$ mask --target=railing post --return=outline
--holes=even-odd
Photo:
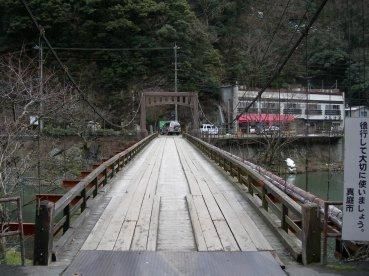
[[[107,184],[108,180],[108,172],[106,167],[103,172],[104,176],[103,185],[104,186]]]
[[[81,192],[81,196],[83,201],[81,205],[81,214],[86,208],[86,204],[87,200],[86,195],[86,189],[84,188]]]
[[[66,220],[64,224],[63,225],[63,234],[69,229],[70,225],[70,206],[69,204],[63,209],[63,213],[66,218]]]
[[[268,202],[266,198],[268,194],[267,189],[265,187],[265,183],[262,187],[262,207],[266,210],[268,210]]]
[[[319,214],[319,208],[317,204],[313,203],[307,203],[302,206],[302,261],[304,265],[320,262],[321,256],[321,224]]]
[[[115,161],[111,166],[112,173],[111,174],[111,178],[113,178],[115,174]]]
[[[34,256],[33,265],[47,265],[51,262],[53,243],[53,222],[54,208],[54,204],[48,201],[41,201],[39,205],[36,210],[35,228],[34,249]]]
[[[241,169],[238,165],[237,168],[237,178],[239,183],[242,183],[241,174]]]
[[[288,226],[286,218],[287,215],[288,217],[288,209],[283,203],[282,205],[282,212],[281,223],[281,227],[284,231],[288,232]]]
[[[254,194],[252,184],[252,180],[250,180],[249,176],[248,179],[248,188],[249,192],[253,197]]]
[[[98,193],[98,181],[97,177],[92,181],[95,188],[93,191],[93,197],[96,197]]]

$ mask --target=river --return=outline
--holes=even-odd
[[[343,201],[343,172],[338,172],[336,171],[328,173],[327,171],[320,171],[318,172],[308,172],[307,175],[308,181],[307,190],[305,185],[306,181],[306,173],[299,174],[295,175],[288,175],[287,180],[288,182],[297,186],[323,199],[335,201]],[[328,198],[327,197],[328,185],[329,189]]]

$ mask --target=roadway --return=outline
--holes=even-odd
[[[277,275],[282,272],[277,261],[272,256],[277,251],[283,251],[271,233],[255,218],[250,205],[238,192],[232,183],[231,179],[210,162],[183,137],[161,136],[150,143],[122,172],[118,173],[111,187],[104,196],[108,202],[84,242],[81,249],[69,267],[66,273],[90,273],[94,271],[91,267],[95,267],[95,272],[105,266],[105,270],[115,274],[120,271],[111,270],[111,266],[118,267],[132,258],[140,265],[143,257],[157,265],[148,269],[153,273],[172,273],[172,268],[180,266],[183,271],[175,274],[201,274],[198,265],[194,265],[191,271],[184,259],[191,260],[197,264],[207,265],[216,263],[220,264],[218,275],[222,270],[222,262],[229,262],[230,253],[234,253],[232,260],[240,259],[237,269],[245,269],[262,273]],[[173,258],[169,270],[161,271],[156,270],[158,263],[163,263],[163,257],[166,264],[169,258]],[[270,263],[269,267],[263,266],[265,262]],[[94,264],[85,261],[94,259]],[[132,271],[142,271],[136,267]]]

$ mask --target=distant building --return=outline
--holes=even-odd
[[[249,128],[258,124],[278,125],[285,124],[283,127],[302,132],[306,128],[306,124],[309,123],[309,132],[317,132],[327,130],[342,130],[345,113],[344,93],[337,89],[310,89],[307,91],[303,88],[292,88],[290,89],[268,89],[262,94],[261,99],[254,103],[249,109],[247,113],[243,115],[237,120],[233,122],[233,129],[237,130],[238,128],[245,129],[247,133]],[[236,85],[234,86],[222,86],[221,91],[222,107],[230,122],[248,106],[257,95],[259,90]]]
[[[345,116],[348,117],[369,117],[369,108],[365,106],[353,106],[349,107],[346,107],[345,110]]]

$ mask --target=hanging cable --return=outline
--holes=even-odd
[[[281,64],[283,58],[287,53],[289,44],[290,45],[291,45],[296,34],[300,28],[307,14],[307,13],[306,9],[305,12],[301,18],[297,26],[296,26],[294,31],[290,37],[289,41],[286,44],[286,51],[281,55],[280,56],[273,70],[277,70],[276,69],[280,63]],[[258,76],[260,79],[261,77],[262,76],[268,76],[271,74],[261,74],[260,71],[258,75],[254,74],[253,76]],[[233,111],[234,114],[239,103],[238,101],[238,103]],[[246,95],[247,91],[245,91],[242,96],[243,97]],[[261,66],[261,64],[259,68],[260,70]],[[248,111],[244,112],[245,113]],[[240,115],[242,115],[241,113]],[[235,121],[234,119],[233,121]]]
[[[202,106],[199,101],[199,106],[202,113],[207,122],[213,125],[215,124],[211,122],[206,116],[202,108]]]
[[[281,26],[281,24],[285,14],[287,11],[290,4],[291,0],[288,0],[288,1],[280,17],[277,25],[273,32],[273,33],[270,39],[267,47],[260,61],[260,65],[258,69],[259,70],[261,69],[262,65],[264,62],[266,56],[269,51],[269,49],[273,42],[276,34],[277,34]],[[238,101],[237,105],[236,106],[233,111],[233,115],[234,114],[238,107],[240,102]],[[244,98],[247,92],[246,90],[241,97]],[[300,23],[300,25],[302,21],[301,19]]]
[[[122,124],[122,128],[124,128],[128,126],[133,122],[137,115],[140,109],[142,102],[142,96],[139,103],[139,104],[135,112],[134,113],[133,117],[132,118],[127,124],[123,125]]]
[[[261,96],[265,91],[271,84],[280,74],[283,69],[295,51],[312,26],[318,18],[321,12],[326,4],[328,0],[323,0],[322,2],[312,17],[307,25],[301,33],[299,39],[295,42],[293,46],[284,60],[279,66],[267,83],[258,93],[256,97],[249,103],[243,111],[234,118],[232,122],[238,120],[240,116],[247,112],[256,101],[261,98]]]
[[[34,16],[28,5],[25,0],[21,0],[31,19],[39,32],[40,35],[52,53],[57,62],[64,72],[71,83],[72,85],[78,93],[83,101],[86,102],[89,107],[104,121],[110,125],[117,128],[123,128],[123,127],[112,122],[103,116],[99,110],[87,99],[83,92],[77,84],[67,68],[62,62],[54,49],[51,45],[45,34],[45,31],[43,27],[39,24],[37,20]]]

